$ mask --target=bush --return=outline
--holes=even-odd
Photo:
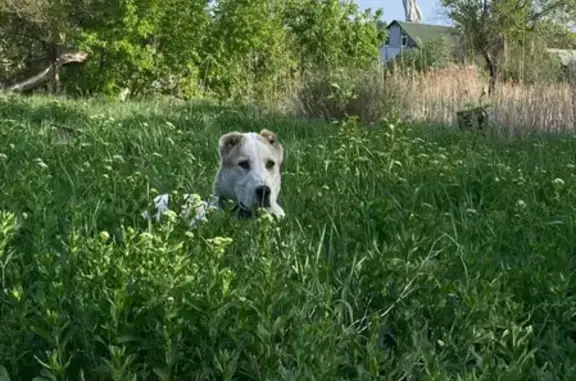
[[[562,80],[562,66],[558,57],[547,52],[544,44],[538,44],[532,47],[524,47],[513,45],[508,49],[508,55],[502,70],[502,79],[505,81],[520,82],[528,84],[543,83],[554,83]]]
[[[387,72],[375,68],[368,70],[343,70],[309,77],[298,93],[295,100],[297,112],[301,115],[312,117],[320,117],[329,120],[340,120],[348,116],[356,116],[361,123],[373,123],[383,116],[392,115],[397,115],[402,102],[402,95],[395,86]]]
[[[389,62],[388,62],[386,66],[393,71],[400,70],[414,70],[418,72],[425,72],[434,69],[441,69],[446,67],[454,59],[453,48],[448,40],[444,38],[439,38],[441,39],[431,41],[425,44],[420,48],[412,49],[402,53]]]
[[[88,61],[62,70],[61,75],[47,81],[68,94],[143,97],[155,94],[167,94],[190,98],[207,93],[222,100],[265,100],[286,89],[298,73],[338,67],[344,63],[360,67],[376,61],[385,32],[377,27],[376,21],[382,12],[361,11],[355,3],[343,5],[339,0],[292,0],[283,2],[252,0],[223,0],[210,4],[204,0],[135,0],[79,3],[71,1],[45,2],[31,2],[22,10],[22,1],[11,0],[0,6],[0,77],[9,77],[9,83],[25,79],[54,63],[63,48],[88,52]]]

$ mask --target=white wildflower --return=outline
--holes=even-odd
[[[101,242],[106,243],[110,238],[110,234],[106,231],[102,231],[99,233],[99,237],[101,241]]]
[[[48,166],[45,162],[44,163],[42,159],[38,158],[35,159],[35,160],[38,166],[40,166],[40,167],[45,169],[49,167]]]

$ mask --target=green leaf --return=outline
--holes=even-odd
[[[0,381],[10,381],[10,377],[8,373],[8,372],[4,366],[0,365]]]

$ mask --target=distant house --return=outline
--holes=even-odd
[[[436,25],[394,20],[386,27],[387,31],[387,38],[385,44],[380,49],[380,57],[381,61],[385,62],[394,58],[403,51],[415,48],[420,48],[425,43],[445,37],[450,41],[456,42],[457,37],[455,28],[447,26]]]
[[[547,48],[546,51],[551,54],[556,55],[559,59],[562,66],[567,67],[576,64],[576,50],[562,49],[551,48]]]

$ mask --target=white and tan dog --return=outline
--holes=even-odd
[[[231,132],[219,137],[218,151],[220,159],[220,165],[213,184],[213,192],[222,208],[225,199],[233,200],[242,212],[252,214],[256,208],[263,207],[271,214],[277,217],[284,217],[285,213],[282,207],[277,202],[281,187],[281,176],[280,167],[282,163],[284,150],[283,145],[278,142],[276,135],[272,132],[265,129],[258,133],[252,133]]]

